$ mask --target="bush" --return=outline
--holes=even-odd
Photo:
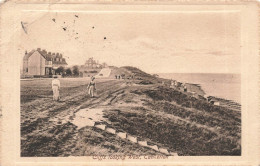
[[[65,71],[63,66],[61,66],[57,68],[56,71],[57,74],[62,75],[64,74],[64,70]]]
[[[68,68],[65,70],[66,76],[71,76],[72,74],[72,72],[70,68]]]
[[[75,66],[73,66],[72,71],[74,76],[79,76],[79,69],[77,65]]]

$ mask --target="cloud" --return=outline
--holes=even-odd
[[[204,68],[201,71],[207,70],[215,64],[217,72],[224,61],[230,64],[236,59],[239,60],[239,57],[236,57],[238,51],[235,40],[228,40],[224,43],[223,36],[214,36],[213,32],[209,29],[200,30],[201,33],[194,31],[189,28],[190,21],[185,22],[172,17],[175,15],[165,15],[168,19],[178,23],[171,27],[163,28],[159,26],[157,21],[152,21],[148,24],[149,20],[144,24],[142,19],[138,21],[141,17],[148,18],[153,18],[149,15],[141,16],[137,18],[132,18],[131,25],[123,21],[131,16],[121,15],[124,19],[120,21],[119,15],[115,18],[110,15],[80,15],[78,20],[74,21],[75,17],[74,14],[43,15],[42,13],[37,15],[38,19],[36,19],[30,14],[28,19],[22,21],[31,23],[28,29],[29,35],[22,33],[22,42],[21,46],[29,51],[40,47],[53,52],[60,52],[69,57],[68,61],[69,65],[82,64],[90,57],[93,57],[101,62],[106,62],[111,65],[121,66],[126,65],[140,66],[145,70],[152,72],[156,70],[159,72],[176,70],[184,71],[184,66],[186,72],[198,70],[204,64]],[[132,26],[135,23],[142,26]],[[185,66],[188,62],[191,65]],[[66,31],[62,28],[66,26]],[[22,55],[26,50],[22,50]],[[162,18],[158,16],[158,20]],[[55,18],[55,22],[51,19]]]

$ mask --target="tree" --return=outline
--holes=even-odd
[[[67,68],[65,71],[67,76],[71,76],[72,74],[72,72],[70,68]]]
[[[60,73],[58,74],[63,75],[64,71],[64,68],[65,67],[61,66],[56,69],[56,73]]]
[[[77,65],[75,66],[73,66],[72,71],[74,76],[79,76],[79,69]]]

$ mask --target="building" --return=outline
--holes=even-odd
[[[87,68],[92,68],[90,69],[98,68],[98,62],[97,62],[92,58],[94,57],[90,58],[85,62],[85,63],[84,67]]]
[[[93,56],[92,58],[90,58],[87,60],[86,61],[84,65],[83,64],[84,68],[90,69],[105,68],[109,66],[105,63],[100,64],[98,61],[94,60]]]
[[[89,77],[95,75],[99,72],[100,72],[102,68],[106,68],[109,66],[105,63],[100,64],[96,59],[95,61],[93,57],[92,57],[90,58],[87,60],[86,60],[85,64],[80,66],[79,68],[80,74],[81,75],[84,77]]]
[[[26,50],[23,60],[23,69],[22,74],[26,76],[46,76],[56,74],[55,71],[59,66],[66,67],[67,65],[67,63],[65,59],[62,54],[58,53],[54,53],[48,52],[45,50],[41,50],[39,47],[37,50],[33,50],[30,52],[28,54]]]

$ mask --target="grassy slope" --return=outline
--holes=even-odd
[[[169,147],[172,151],[176,151],[181,155],[240,155],[241,151],[240,146],[240,125],[241,125],[239,112],[235,112],[214,106],[210,106],[203,101],[187,97],[189,101],[193,101],[194,106],[185,106],[186,100],[180,101],[177,96],[166,100],[152,96],[150,88],[146,89],[142,88],[142,90],[132,89],[132,91],[125,91],[123,95],[117,96],[118,100],[113,100],[113,106],[118,104],[117,109],[112,109],[106,112],[106,115],[112,123],[112,126],[118,129],[148,140],[161,144],[166,147]],[[170,90],[163,92],[161,87],[156,87],[153,91],[153,93],[170,95],[169,93],[174,93],[174,91]],[[137,100],[142,100],[142,105],[136,106],[124,107],[124,103],[131,103],[139,101]]]
[[[61,80],[62,87],[61,92],[62,102],[52,102],[51,97],[50,80],[46,79],[24,82],[21,83],[21,151],[22,156],[79,156],[99,154],[137,154],[141,155],[154,154],[158,154],[157,152],[123,140],[91,127],[86,127],[79,130],[70,122],[57,124],[52,122],[50,118],[58,117],[62,120],[63,117],[71,113],[76,107],[81,106],[81,108],[96,108],[101,106],[105,106],[105,115],[111,122],[110,126],[122,131],[129,133],[143,139],[168,148],[172,151],[177,151],[179,155],[241,155],[241,117],[240,112],[230,110],[226,108],[217,106],[210,105],[206,101],[195,98],[176,90],[162,86],[160,82],[168,80],[159,79],[132,67],[113,68],[112,73],[123,73],[134,74],[142,79],[133,81],[136,84],[128,85],[123,80],[97,80],[97,98],[91,99],[86,94],[86,88],[88,81],[83,79],[67,79]],[[141,81],[150,82],[152,84],[144,85]]]
[[[176,150],[182,155],[240,155],[241,153],[240,141],[241,133],[241,116],[240,112],[231,110],[227,108],[212,105],[203,100],[195,98],[181,92],[155,83],[162,81],[137,69],[132,67],[123,67],[133,73],[134,73],[143,80],[148,80],[154,83],[154,84],[147,86],[137,86],[129,87],[128,91],[124,91],[121,95],[117,96],[117,101],[123,105],[122,102],[129,103],[136,103],[142,100],[142,104],[138,103],[139,106],[130,109],[125,107],[119,109],[108,111],[107,115],[112,122],[113,126],[135,135],[164,145],[172,150]],[[114,100],[114,105],[117,105],[116,100]]]

